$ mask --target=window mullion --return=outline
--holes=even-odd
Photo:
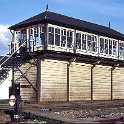
[[[53,29],[54,39],[54,44],[53,44],[55,47],[55,27],[53,27],[54,31]]]
[[[83,46],[82,39],[82,32],[81,35],[81,51],[82,49],[82,44]]]
[[[86,36],[86,51],[88,51],[88,41],[87,38],[88,40],[87,36],[89,35],[85,34]]]
[[[62,44],[61,46],[62,40],[62,31],[61,30],[62,28],[60,26],[60,44],[59,44],[61,48]]]

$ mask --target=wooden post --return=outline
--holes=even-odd
[[[37,61],[37,78],[36,85],[37,91],[36,98],[37,102],[40,102],[40,98],[41,88],[41,59],[38,58]]]
[[[93,70],[95,66],[94,64],[91,68],[91,99],[93,102]]]
[[[45,40],[43,44],[44,46],[44,50],[47,50],[48,42],[48,24],[45,24],[45,33],[44,31],[45,35]]]
[[[116,67],[112,67],[111,70],[111,100],[113,100],[113,71],[115,68]]]
[[[69,70],[70,64],[67,64],[67,102],[69,102]]]

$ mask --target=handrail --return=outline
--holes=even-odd
[[[14,53],[10,55],[9,58],[7,58],[4,62],[0,64],[0,67],[2,67],[2,65],[6,63],[18,50],[24,45],[24,43],[28,42],[26,41],[22,44],[21,44],[19,48],[14,52],[12,52]]]
[[[0,62],[1,61],[7,56],[2,56],[4,57],[0,58]],[[11,50],[12,52],[14,50],[14,46]]]

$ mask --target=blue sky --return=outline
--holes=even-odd
[[[123,33],[124,33],[124,13],[123,15],[124,9],[124,0],[5,0],[0,0],[0,46],[0,55],[4,53],[8,50],[8,43],[11,39],[10,34],[6,29],[8,26],[19,22],[30,17],[40,13],[41,12],[45,10],[45,6],[47,2],[48,1],[49,5],[49,10],[60,13],[65,15],[75,17],[84,20],[99,24],[103,25],[108,26],[109,20],[111,23],[111,27]]]

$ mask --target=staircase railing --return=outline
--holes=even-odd
[[[26,43],[26,41],[24,42],[19,46],[19,48],[15,51],[8,58],[7,56],[4,56],[0,59],[0,62],[2,62],[2,63],[0,64],[0,70],[2,74],[2,76],[0,75],[0,85],[4,82],[5,79],[8,77],[8,73],[10,71],[10,68],[8,69],[8,67],[4,67],[4,64],[7,62],[13,57],[14,54],[16,54],[18,50],[19,51],[21,47]],[[6,59],[4,60],[4,59]],[[13,48],[14,49],[14,48]],[[6,58],[7,57],[7,58]],[[3,61],[3,62],[2,61]],[[4,73],[3,72],[4,72]]]
[[[17,51],[21,50],[19,49],[28,41],[26,41],[20,45],[18,49],[11,54],[7,59],[0,64],[0,67],[2,67],[14,54],[18,52]]]

